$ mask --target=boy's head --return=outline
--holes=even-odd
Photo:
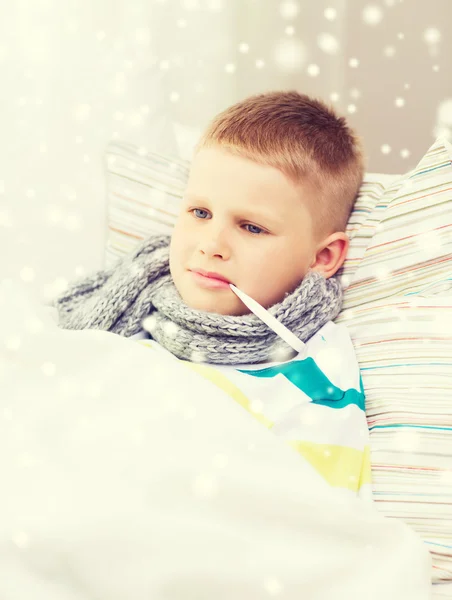
[[[213,273],[226,279],[267,308],[280,301],[300,283],[310,269],[318,271],[328,278],[335,274],[344,261],[348,247],[348,239],[344,231],[364,174],[363,156],[359,141],[344,119],[320,101],[294,91],[264,93],[252,96],[228,108],[212,120],[196,147],[181,209],[171,238],[170,267],[173,280],[184,301],[193,308],[221,314],[238,315],[248,313],[248,309],[227,285],[204,274]]]

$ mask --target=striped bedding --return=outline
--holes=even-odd
[[[347,325],[356,349],[366,396],[366,411],[370,434],[373,492],[378,507],[385,515],[408,522],[423,538],[433,557],[433,582],[452,581],[452,343],[452,291],[452,183],[451,148],[447,141],[437,140],[420,160],[416,168],[404,175],[391,177],[367,174],[361,188],[347,228],[351,241],[347,259],[339,273],[345,290],[344,307],[336,321]],[[121,255],[131,250],[140,239],[154,232],[171,233],[189,172],[189,162],[153,154],[141,155],[135,145],[116,141],[108,145],[106,153],[106,171],[108,195],[108,226],[105,262],[108,267]]]
[[[377,227],[371,214],[364,220],[375,230],[345,292],[343,309],[336,322],[346,324],[351,334],[362,375],[366,396],[366,410],[370,434],[373,493],[378,507],[386,516],[402,519],[418,531],[430,549],[433,560],[433,582],[452,581],[452,239],[452,151],[447,141],[437,140],[413,171],[396,181],[383,192],[375,208],[380,212]]]
[[[261,424],[283,439],[311,465],[321,478],[343,497],[358,496],[365,500],[372,500],[372,494],[370,486],[371,474],[369,460],[369,434],[364,410],[365,402],[359,368],[347,328],[329,321],[306,343],[304,352],[287,362],[235,366],[209,365],[183,361],[184,365],[212,383]],[[143,334],[136,334],[137,342],[157,352],[169,353],[152,339],[143,338]]]

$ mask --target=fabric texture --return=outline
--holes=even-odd
[[[240,316],[223,315],[192,309],[183,301],[174,284],[169,271],[169,256],[170,236],[152,235],[110,269],[102,270],[73,284],[53,302],[58,311],[60,327],[67,329],[101,329],[129,337],[144,328],[148,330],[153,338],[179,358],[203,362],[225,364],[255,363],[293,355],[293,350],[253,313]],[[326,323],[336,317],[341,307],[342,289],[338,280],[333,277],[328,279],[316,272],[309,272],[300,284],[280,302],[270,308],[269,312],[295,334],[302,342],[306,341]]]
[[[452,151],[447,141],[439,140],[426,152],[415,168],[385,190],[378,202],[378,215],[370,216],[367,221],[373,220],[374,233],[344,295],[343,309],[335,322],[346,325],[350,332],[360,366],[366,397],[366,411],[370,432],[372,481],[376,506],[386,516],[403,520],[421,535],[432,554],[432,578],[434,582],[452,581],[452,276]]]
[[[369,438],[365,412],[365,401],[359,367],[347,327],[330,321],[308,340],[303,351],[287,362],[278,362],[259,365],[210,365],[184,361],[185,366],[213,384],[263,426],[282,439],[301,456],[310,463],[314,470],[342,497],[349,498],[357,495],[363,500],[372,501]],[[137,342],[153,351],[153,356],[168,352],[156,342],[138,334],[134,338]]]
[[[452,175],[450,144],[444,140],[437,140],[411,171],[392,177],[366,173],[346,229],[350,239],[349,251],[343,266],[337,275],[344,290],[343,308],[334,322],[346,324],[351,334],[360,366],[366,395],[366,410],[370,431],[372,478],[376,507],[386,515],[407,522],[421,535],[433,555],[433,582],[452,581],[452,470],[452,385],[449,372],[452,361],[450,332],[452,299]],[[137,146],[113,141],[107,148],[107,157],[114,159],[107,172],[109,196],[106,265],[112,264],[138,243],[146,234],[174,224],[188,175],[189,163],[157,155],[140,155]]]
[[[426,600],[430,588],[428,552],[416,534],[399,520],[385,519],[368,503],[351,495],[344,498],[299,454],[249,415],[219,387],[193,370],[207,366],[178,360],[164,349],[158,354],[129,339],[97,330],[71,331],[59,329],[46,308],[32,296],[24,282],[0,282],[0,329],[5,340],[19,338],[21,343],[3,350],[0,395],[3,421],[0,438],[1,517],[0,540],[2,551],[0,594],[1,600],[258,600],[275,598],[275,580],[283,600],[403,600]],[[284,410],[273,395],[274,407]]]

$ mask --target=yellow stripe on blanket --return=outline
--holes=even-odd
[[[345,488],[357,492],[363,484],[371,483],[370,457],[369,446],[365,447],[364,451],[359,450],[345,446],[299,441],[286,441],[291,446],[311,464],[315,469],[331,486]],[[216,369],[206,365],[187,361],[181,361],[187,366],[209,380],[231,397],[269,429],[273,426],[273,422],[259,413],[252,410],[250,401],[245,394],[224,375]]]
[[[299,440],[293,440],[285,439],[286,443],[296,450],[326,481],[331,486],[348,490],[356,493],[364,486],[371,483],[370,451],[368,443],[359,449],[348,446]],[[210,381],[234,400],[252,416],[269,430],[273,428],[274,422],[259,411],[253,408],[252,400],[224,373],[216,367],[201,363],[196,363],[181,359],[180,362],[204,378]],[[142,344],[152,348],[152,342],[140,340]],[[333,417],[337,414],[337,409],[331,409]],[[341,418],[339,426],[343,427]]]
[[[253,410],[250,402],[246,395],[223,374],[211,367],[203,364],[181,360],[182,363],[213,383],[231,397],[239,404],[254,416],[257,420],[268,428],[272,427],[274,423],[263,415]]]
[[[345,488],[357,492],[363,484],[371,484],[370,453],[369,445],[362,451],[350,447],[328,444],[324,444],[300,441],[288,441],[287,443],[297,450],[325,479],[331,486]]]

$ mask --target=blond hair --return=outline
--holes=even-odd
[[[195,153],[204,147],[220,146],[233,153],[261,164],[277,168],[282,172],[296,185],[301,187],[310,184],[311,192],[307,195],[317,234],[322,236],[338,231],[345,231],[346,226],[364,175],[364,161],[361,142],[352,129],[348,126],[344,117],[338,116],[333,108],[328,106],[322,101],[294,91],[275,91],[253,95],[231,106],[214,117],[201,137],[195,149]]]

